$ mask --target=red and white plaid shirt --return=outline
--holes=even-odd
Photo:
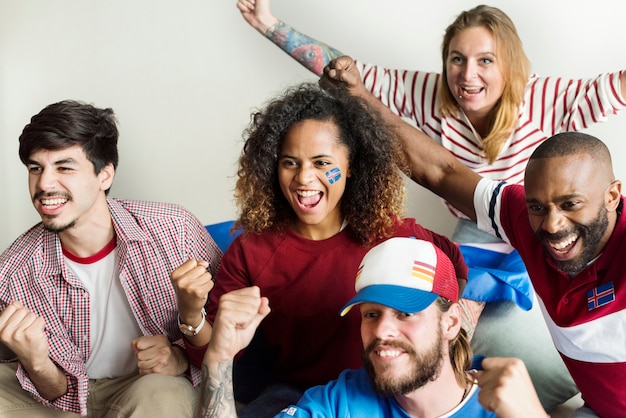
[[[89,392],[88,377],[85,363],[90,354],[90,296],[76,276],[65,265],[60,241],[57,234],[47,230],[39,223],[19,237],[0,257],[0,311],[14,300],[19,300],[30,310],[45,320],[49,344],[49,356],[67,374],[68,392],[51,403],[41,397],[20,364],[16,375],[23,387],[42,403],[55,408],[87,415],[86,404]],[[108,203],[116,235],[119,266],[119,277],[136,320],[144,335],[166,334],[172,343],[183,346],[181,334],[177,326],[177,300],[169,274],[189,258],[203,259],[210,263],[210,271],[214,276],[221,259],[221,252],[204,227],[194,215],[178,205],[117,199],[109,198]],[[191,377],[194,385],[200,381],[201,375],[197,368],[191,366]]]

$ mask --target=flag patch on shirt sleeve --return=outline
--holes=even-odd
[[[588,310],[590,311],[603,306],[614,301],[615,299],[615,295],[613,281],[607,283],[590,290],[587,292],[588,306]]]
[[[287,415],[292,416],[294,416],[297,411],[297,408],[295,407],[288,407],[281,412],[283,412]]]

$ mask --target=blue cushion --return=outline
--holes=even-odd
[[[242,231],[238,229],[238,230],[231,231],[234,224],[234,220],[231,220],[213,224],[205,225],[205,227],[216,243],[222,252],[226,252],[227,249],[235,238],[240,235]]]

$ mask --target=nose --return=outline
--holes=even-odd
[[[392,315],[388,314],[381,314],[375,324],[373,331],[376,338],[383,340],[392,339],[398,335],[398,329],[395,323],[395,319]]]
[[[303,164],[298,170],[296,174],[295,179],[298,183],[305,185],[311,182],[314,177],[314,169],[311,165],[307,164]]]
[[[462,72],[464,79],[469,80],[475,77],[477,72],[477,66],[473,61],[469,60],[466,60]]]
[[[542,221],[541,225],[542,229],[549,233],[554,234],[562,230],[564,226],[564,217],[559,210],[553,208],[548,210]]]
[[[35,184],[38,190],[44,191],[49,190],[53,188],[57,181],[57,177],[54,170],[46,169],[42,168],[36,175],[36,179]]]

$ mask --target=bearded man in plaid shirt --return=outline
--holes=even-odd
[[[169,274],[184,262],[194,259],[213,275],[220,263],[221,251],[196,217],[179,205],[116,199],[108,197],[118,162],[117,125],[113,111],[74,101],[62,101],[48,106],[32,118],[20,137],[19,159],[27,166],[30,197],[42,221],[19,237],[0,257],[0,416],[7,412],[12,417],[121,416],[180,417],[193,415],[196,399],[194,385],[200,381],[200,372],[190,365],[182,348],[182,337],[177,321],[176,293]]]

